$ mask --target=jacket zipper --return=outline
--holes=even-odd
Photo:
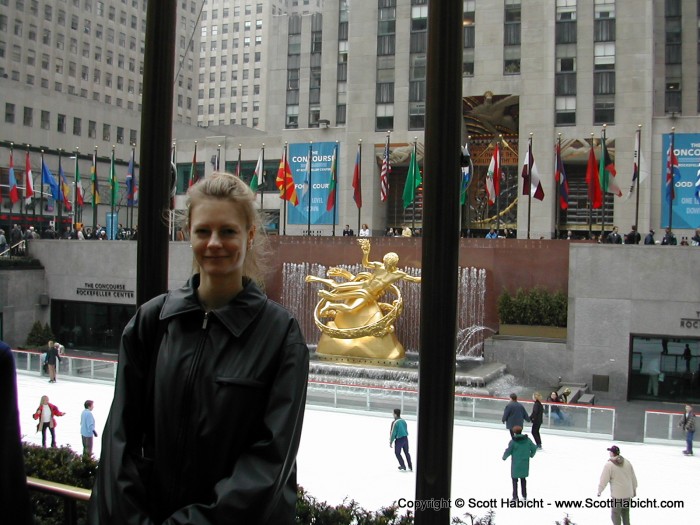
[[[179,457],[183,448],[184,434],[189,427],[189,419],[192,411],[191,407],[192,393],[193,385],[196,377],[207,336],[209,312],[205,311],[201,329],[201,336],[197,346],[183,390],[184,392],[184,406],[182,412],[182,419],[181,424],[178,429],[175,451],[175,457]],[[170,504],[174,503],[176,490],[181,484],[182,473],[180,472],[172,478],[168,494],[168,501]]]

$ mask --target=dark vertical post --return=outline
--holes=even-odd
[[[591,189],[591,184],[594,184],[592,179],[589,183],[588,193],[589,199],[588,198],[589,218],[589,235],[588,233],[589,240],[593,240],[592,230],[593,222],[593,208],[592,197],[593,193]],[[591,148],[595,147],[594,146],[594,133],[591,133]]]
[[[337,175],[338,171],[339,151],[339,142],[340,141],[336,140],[333,157],[334,160],[331,169],[331,181],[333,184],[333,197],[332,218],[332,236],[335,237],[336,233],[336,217],[337,195],[337,186],[339,182]],[[359,236],[359,229],[358,234]]]
[[[262,143],[261,156],[261,163],[260,172],[258,175],[258,185],[260,190],[261,196],[260,211],[262,215],[263,219],[263,225],[266,231],[267,229],[267,221],[265,218],[266,216],[264,212],[264,200],[265,172],[264,164],[265,160],[265,145],[266,144]]]
[[[307,179],[308,183],[307,192],[308,199],[307,208],[308,217],[307,218],[307,235],[311,237],[311,225],[312,185],[312,143],[310,140],[309,145],[308,153],[307,170]]]
[[[44,200],[44,175],[43,177],[44,169],[44,151],[42,148],[41,153],[41,165],[40,180],[41,180],[39,201],[40,207],[40,217],[43,219],[45,207]],[[34,215],[36,215],[36,203],[34,206]],[[26,187],[25,189],[25,195],[26,193]]]
[[[527,239],[530,240],[531,220],[531,206],[532,198],[531,191],[532,193],[531,169],[532,141],[532,137],[533,133],[530,133],[526,164],[525,168],[527,176],[523,184],[527,183],[529,187],[527,188],[528,196],[528,207],[527,230]]]
[[[417,194],[417,188],[415,184],[415,179],[419,174],[413,173],[414,179],[410,182],[413,186],[412,191],[413,195],[412,206],[412,225],[411,227],[412,231],[412,235],[415,231],[416,202]],[[415,169],[420,170],[417,159],[417,137],[414,137],[413,149],[413,153],[415,161]],[[424,161],[424,167],[425,165],[425,159]]]
[[[605,227],[605,214],[606,206],[605,199],[607,191],[608,182],[608,178],[605,174],[606,165],[604,165],[606,160],[604,156],[604,153],[606,149],[606,126],[604,123],[601,135],[601,150],[599,162],[599,180],[601,181],[602,204],[601,216],[602,220],[599,241],[603,243]],[[606,181],[604,186],[602,180]]]
[[[64,205],[64,201],[65,197],[63,193],[62,181],[61,177],[62,167],[62,150],[60,147],[58,150],[58,174],[57,174],[59,193],[59,200],[55,204],[58,209],[58,223],[62,229],[62,210]],[[72,233],[72,227],[71,230]]]
[[[555,177],[555,193],[554,206],[555,208],[554,213],[555,219],[554,238],[559,239],[559,224],[561,219],[560,210],[560,191],[561,173],[558,178]],[[558,174],[558,161],[560,153],[561,141],[561,133],[558,133],[557,143],[555,145],[555,174]]]
[[[283,223],[283,236],[286,236],[287,210],[287,205],[288,201],[287,196],[288,171],[287,173],[288,153],[288,144],[286,140],[285,142],[283,156],[283,168],[284,172],[283,179],[284,177],[282,193],[283,199],[283,215],[282,219]]]
[[[356,162],[357,162],[358,178],[359,183],[360,195],[361,197],[361,190],[362,170],[361,165],[362,167],[362,139],[358,139],[358,150]],[[361,206],[358,206],[357,230],[358,236],[361,228]]]
[[[424,182],[424,213],[422,247],[421,318],[416,499],[432,499],[450,499],[454,410],[455,352],[459,234],[460,163],[462,124],[462,34],[463,2],[459,0],[445,0],[429,2],[425,151],[425,173],[430,174]],[[450,509],[416,511],[416,525],[436,524],[450,524]]]
[[[168,226],[162,218],[169,208],[169,196],[172,176],[170,158],[172,139],[172,124],[176,18],[178,2],[174,0],[163,0],[156,2],[149,2],[147,7],[142,106],[140,157],[141,173],[146,175],[140,180],[138,219],[137,278],[137,307],[167,290],[168,264]]]
[[[636,141],[637,147],[637,151],[635,151],[635,160],[637,164],[637,176],[635,181],[636,189],[635,219],[635,223],[634,223],[637,227],[637,231],[639,231],[639,216],[640,182],[642,166],[641,165],[641,130],[642,126],[640,123],[638,126]]]
[[[667,179],[670,179],[665,183],[671,185],[668,198],[669,202],[669,232],[672,232],[673,216],[673,203],[675,195],[675,191],[673,186],[675,182],[674,177],[674,166],[672,162],[672,159],[675,154],[675,127],[672,127],[670,141],[670,146],[667,163]]]

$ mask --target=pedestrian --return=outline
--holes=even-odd
[[[649,232],[646,236],[644,240],[644,245],[655,245],[655,238],[654,240],[655,230],[651,228]]]
[[[516,502],[518,499],[518,480],[520,480],[520,490],[523,499],[527,500],[527,478],[529,474],[529,469],[530,459],[536,455],[537,447],[528,436],[522,433],[523,427],[518,425],[513,427],[513,435],[511,440],[502,457],[504,461],[510,456],[511,460],[512,498]]]
[[[51,447],[56,448],[55,428],[57,423],[55,418],[65,415],[65,413],[60,411],[56,406],[50,403],[48,396],[45,395],[41,397],[39,406],[33,415],[33,419],[38,420],[37,427],[37,431],[41,430],[42,436],[42,447],[46,448],[46,430],[49,429],[51,436]]]
[[[485,238],[488,239],[497,239],[498,237],[498,235],[494,227],[490,227],[490,229],[488,233],[486,234]]]
[[[693,441],[695,430],[695,416],[691,405],[685,405],[685,411],[679,423],[679,427],[686,433],[686,448],[683,452],[684,455],[693,456]]]
[[[125,328],[121,339],[114,399],[102,437],[101,458],[88,510],[87,522],[96,524],[127,523],[249,523],[289,525],[295,523],[296,483],[296,457],[301,436],[308,374],[309,351],[298,324],[291,314],[266,296],[257,283],[261,283],[269,244],[253,192],[239,177],[217,171],[188,188],[186,207],[195,272],[185,285],[142,304]]]
[[[354,236],[354,232],[350,227],[350,226],[346,224],[344,229],[343,232],[343,236]]]
[[[412,462],[409,450],[407,424],[401,417],[401,410],[397,408],[393,410],[394,421],[392,423],[390,431],[390,440],[389,447],[393,444],[396,457],[398,459],[399,465],[398,469],[401,471],[406,471],[406,464],[408,464],[408,470],[413,471]],[[404,462],[402,455],[402,451],[406,458],[406,463]]]
[[[700,246],[700,228],[697,228],[693,237],[691,237],[690,241],[690,245],[695,247]]]
[[[359,236],[362,237],[371,237],[371,231],[369,227],[366,223],[363,223],[359,231]]]
[[[667,227],[665,231],[665,234],[661,242],[661,245],[669,245],[673,246],[677,245],[677,239],[675,235],[672,231],[671,228]]]
[[[538,449],[542,449],[542,443],[539,430],[543,421],[543,414],[544,412],[542,402],[541,404],[542,396],[538,391],[533,394],[533,407],[530,415],[530,419],[532,424],[532,435],[534,438]]]
[[[505,407],[502,418],[502,422],[505,423],[508,430],[512,438],[514,434],[513,428],[517,426],[523,427],[524,421],[530,422],[530,417],[524,407],[517,400],[517,396],[514,392],[509,395],[511,400]]]
[[[631,230],[627,235],[625,240],[625,244],[639,244],[641,240],[641,236],[639,232],[637,230],[637,225],[632,225]]]
[[[682,356],[685,362],[686,372],[690,374],[691,367],[691,363],[692,355],[691,350],[689,346],[689,344],[685,344],[684,350]]]
[[[4,253],[8,248],[7,240],[5,234],[4,230],[0,228],[0,256],[2,256],[6,254]]]
[[[17,400],[17,376],[11,347],[0,339],[0,466],[0,509],[2,509],[3,522],[15,525],[29,525],[34,523],[30,506],[23,455],[22,438],[20,426]]]
[[[95,429],[95,420],[92,411],[94,407],[94,401],[90,400],[86,400],[84,403],[84,409],[81,415],[80,425],[83,448],[83,454],[86,456],[91,456],[93,448],[93,439],[98,436],[98,435]]]
[[[607,238],[607,242],[611,244],[622,244],[622,238],[619,232],[619,228],[617,226],[613,226],[613,228],[611,232],[608,236]]]
[[[46,359],[50,380],[49,378],[49,383],[56,383],[56,373],[58,362],[59,364],[62,358],[59,353],[60,344],[58,348],[53,341],[49,341]]]
[[[597,495],[599,497],[608,484],[610,484],[611,502],[611,517],[613,525],[629,525],[629,510],[632,498],[636,496],[637,482],[633,466],[630,461],[622,457],[618,446],[614,445],[607,449],[609,452],[609,458],[604,467],[600,478]]]

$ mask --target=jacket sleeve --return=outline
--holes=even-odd
[[[199,525],[213,525],[221,523],[236,525],[278,523],[278,519],[270,517],[285,496],[285,488],[296,471],[296,458],[301,435],[307,387],[309,354],[296,321],[291,319],[281,354],[280,365],[274,378],[262,423],[264,430],[260,438],[249,447],[239,458],[230,477],[221,480],[214,486],[214,502],[210,504],[194,504],[181,508],[164,521],[164,525],[181,525],[195,523]],[[287,492],[287,504],[291,507],[289,521],[294,519],[294,505],[288,498],[296,498],[295,486],[291,495]]]
[[[157,330],[159,308],[153,308],[150,301],[141,308],[126,326],[122,335],[113,402],[103,433],[101,457],[88,509],[88,523],[95,525],[154,525],[149,513],[146,489],[150,460],[144,456],[142,445],[146,418],[149,414],[146,402],[149,362],[148,355],[156,353],[156,348],[147,348],[148,344],[160,344],[152,341]]]
[[[503,460],[505,461],[512,453],[513,443],[513,441],[511,441],[506,449],[503,454],[502,459]]]
[[[601,474],[599,482],[597,494],[600,495],[604,490],[608,484],[610,480],[610,473],[611,463],[607,462]]]

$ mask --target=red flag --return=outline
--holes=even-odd
[[[287,148],[285,147],[278,169],[276,180],[276,185],[280,192],[280,199],[289,201],[292,205],[297,206],[299,202],[294,181],[287,158]]]
[[[590,149],[586,174],[586,180],[588,187],[588,197],[593,209],[602,208],[602,203],[603,197],[600,183],[598,167],[592,144]]]
[[[560,143],[558,141],[555,147],[555,181],[559,184],[560,204],[561,209],[568,209],[568,199],[569,187],[561,155]]]
[[[25,190],[24,194],[25,198],[25,204],[29,204],[34,193],[33,188],[33,178],[31,168],[29,152],[28,150],[26,153],[25,182]]]
[[[487,170],[486,181],[486,189],[489,206],[495,204],[496,198],[500,192],[500,155],[498,142],[496,143],[489,166]]]
[[[389,184],[388,177],[391,171],[389,142],[389,136],[387,133],[387,138],[384,152],[384,156],[381,168],[380,175],[380,198],[382,202],[386,202],[388,198]]]
[[[538,170],[535,163],[534,157],[532,153],[532,147],[530,143],[524,162],[522,171],[523,185],[523,195],[527,195],[535,198],[541,201],[544,199],[544,193],[539,176]]]
[[[10,190],[9,195],[12,205],[20,200],[17,182],[14,170],[13,155],[13,150],[11,149],[10,159],[9,174],[9,184]]]
[[[361,177],[361,145],[358,145],[356,160],[354,168],[352,184],[354,190],[353,197],[358,209],[362,207],[362,200]]]

